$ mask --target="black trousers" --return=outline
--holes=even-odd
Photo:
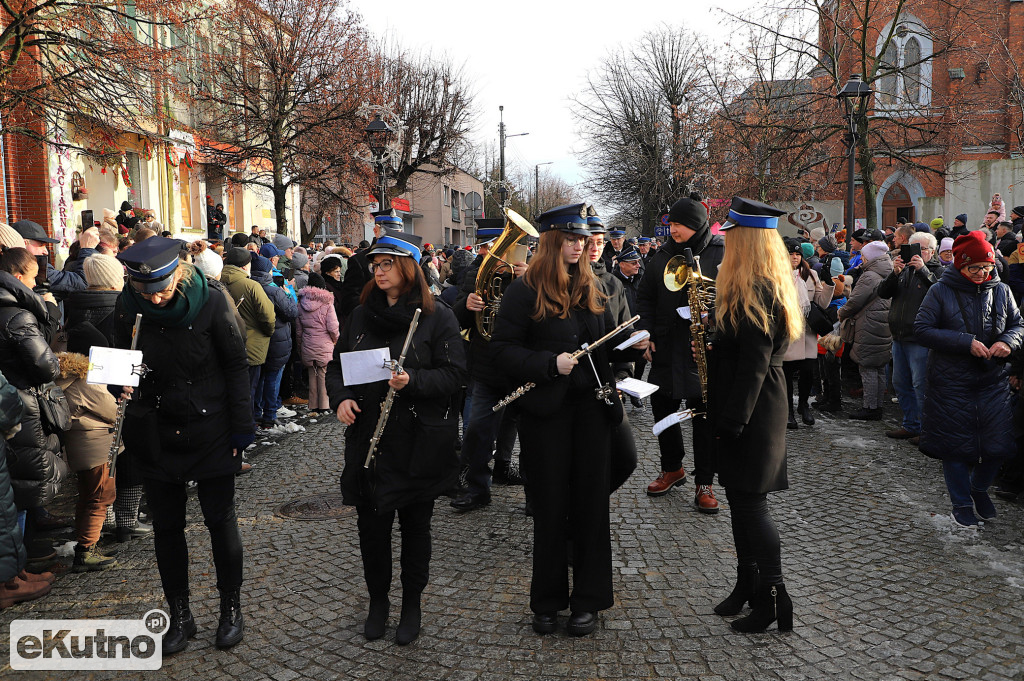
[[[613,605],[609,505],[609,458],[611,429],[604,403],[594,399],[592,392],[569,395],[559,410],[548,419],[522,413],[520,430],[521,460],[534,513],[533,569],[531,587],[531,609],[536,613],[555,612],[569,607],[576,612],[597,612]],[[572,540],[573,562],[573,587],[570,595],[567,540]]]
[[[814,369],[815,359],[803,359],[783,362],[783,368],[786,379],[789,411],[793,411],[792,397],[793,399],[794,378],[798,380],[798,402],[802,405],[806,404],[809,399],[814,379]]]
[[[782,584],[781,549],[781,542],[778,530],[771,515],[766,493],[755,493],[741,492],[726,488],[726,495],[731,511],[732,530],[737,554],[738,566],[757,566],[762,584]]]
[[[146,477],[143,482],[148,499],[153,521],[155,553],[164,591],[168,596],[188,588],[188,551],[185,536],[187,492],[186,483],[168,482]],[[218,590],[229,590],[242,586],[243,551],[234,504],[235,475],[229,475],[198,481],[198,496],[205,524],[210,533]]]
[[[610,448],[610,492],[614,493],[626,482],[635,470],[638,462],[636,443],[631,424],[625,414],[622,422],[612,428]]]
[[[418,597],[428,583],[431,554],[431,521],[434,504],[432,500],[407,505],[389,513],[379,514],[370,507],[357,507],[360,548],[368,592],[371,597],[382,597],[388,594],[392,580],[392,530],[396,513],[399,519],[401,538],[401,580],[403,588],[403,597],[414,595]]]
[[[694,455],[694,477],[697,485],[712,485],[717,467],[716,455],[711,440],[711,432],[706,419],[702,418],[691,419],[693,431]],[[658,437],[661,460],[661,470],[667,472],[679,470],[682,466],[685,450],[681,427],[676,425],[667,429]],[[660,390],[651,395],[651,405],[655,422],[679,410],[683,401],[662,395]],[[697,400],[686,400],[686,406],[697,411],[704,411],[705,407],[701,401]]]
[[[841,373],[841,359],[831,354],[818,355],[819,371],[822,382],[822,395],[825,401],[836,405],[840,405],[842,396]]]

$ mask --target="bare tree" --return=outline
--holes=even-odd
[[[644,234],[652,234],[657,215],[675,199],[693,189],[707,190],[708,179],[705,133],[714,109],[697,39],[684,29],[663,26],[646,34],[633,49],[622,48],[610,54],[589,78],[586,90],[574,100],[578,128],[585,145],[581,161],[591,174],[585,187],[596,196],[641,223]]]

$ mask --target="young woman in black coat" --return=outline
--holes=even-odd
[[[732,622],[733,629],[745,632],[763,631],[777,618],[780,630],[792,629],[792,604],[782,579],[780,537],[768,507],[767,493],[787,489],[786,454],[787,391],[783,360],[790,343],[802,337],[804,324],[787,250],[769,218],[785,213],[762,204],[735,199],[729,218],[756,225],[727,224],[725,255],[716,282],[716,326],[713,349],[709,356],[709,417],[718,449],[719,478],[727,493],[738,565],[738,582],[732,594],[714,609],[720,615],[737,615],[748,600],[753,609],[750,615]],[[752,211],[757,211],[764,217],[750,221]]]
[[[357,507],[360,548],[370,603],[363,634],[371,641],[384,635],[390,607],[389,593],[392,579],[392,528],[396,514],[400,522],[402,606],[395,642],[403,646],[418,638],[421,622],[421,595],[428,581],[431,552],[431,519],[435,499],[454,484],[459,470],[454,444],[458,433],[458,405],[453,402],[465,380],[465,359],[459,326],[451,309],[433,301],[419,264],[417,237],[403,234],[401,238],[380,237],[368,254],[373,277],[363,288],[360,301],[346,324],[327,369],[326,386],[332,408],[345,428],[345,462],[340,484],[345,503]],[[341,353],[388,347],[391,359],[398,360],[416,309],[421,308],[420,320],[406,355],[402,373],[393,373],[389,381],[347,385],[342,370]],[[396,390],[387,422],[369,467],[364,466],[385,397],[391,386]]]
[[[512,283],[503,296],[492,344],[497,362],[517,385],[532,381],[536,386],[519,398],[521,459],[534,513],[533,570],[531,588],[532,629],[542,635],[556,630],[558,610],[572,608],[567,630],[570,635],[589,635],[597,626],[597,613],[613,605],[609,509],[609,471],[610,443],[613,430],[622,420],[624,411],[614,388],[609,349],[622,338],[598,347],[593,354],[593,366],[588,358],[573,360],[571,352],[606,335],[616,326],[584,251],[588,232],[584,205],[561,207],[541,216],[539,247],[526,274]],[[572,540],[573,590],[569,591],[567,540]],[[608,403],[594,392],[601,386],[609,387]]]
[[[162,237],[151,237],[117,255],[126,266],[130,278],[115,306],[115,347],[129,348],[136,314],[143,314],[137,347],[148,370],[136,390],[123,389],[132,398],[126,409],[123,433],[125,448],[133,451],[133,463],[140,471],[152,514],[156,557],[163,589],[170,607],[171,624],[163,639],[164,655],[183,650],[197,630],[189,605],[188,551],[185,538],[187,481],[196,480],[200,505],[210,536],[220,598],[220,619],[215,641],[218,648],[232,647],[242,639],[244,626],[240,607],[243,555],[234,502],[234,481],[242,460],[241,453],[255,439],[244,341],[224,296],[208,288],[206,277],[190,264],[178,262],[179,243]]]

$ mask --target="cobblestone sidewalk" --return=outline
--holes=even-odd
[[[646,497],[645,488],[659,468],[650,412],[632,410],[642,461],[633,478],[611,499],[616,601],[593,636],[576,639],[559,634],[542,638],[532,634],[528,604],[532,524],[522,511],[522,487],[495,487],[492,506],[464,515],[454,514],[443,497],[435,509],[433,574],[424,599],[424,626],[420,638],[407,648],[394,645],[398,594],[386,638],[368,644],[360,633],[366,604],[353,515],[330,521],[284,520],[273,513],[284,501],[337,491],[342,427],[332,419],[299,419],[306,431],[264,440],[252,456],[256,470],[238,479],[238,510],[246,554],[245,641],[228,652],[213,648],[218,604],[207,534],[193,494],[187,533],[191,547],[193,608],[200,630],[188,649],[141,678],[208,679],[526,680],[541,679],[695,679],[730,681],[745,679],[941,679],[1024,680],[1024,507],[996,500],[1000,516],[980,531],[952,530],[940,467],[906,444],[884,438],[886,425],[820,417],[816,425],[789,432],[791,490],[773,496],[774,512],[782,533],[785,578],[795,603],[795,630],[788,634],[737,635],[711,609],[730,590],[735,571],[728,509],[715,516],[700,515],[692,508],[692,483],[659,498]],[[9,623],[16,618],[136,618],[163,603],[150,539],[127,544],[118,555],[122,568],[100,573],[62,575],[48,597],[0,611],[0,649],[9,650]],[[0,676],[13,679],[138,678],[138,673],[15,672],[3,665]]]

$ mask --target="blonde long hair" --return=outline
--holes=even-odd
[[[775,302],[781,308],[788,337],[792,341],[801,338],[804,332],[804,320],[796,289],[788,252],[779,234],[773,229],[736,227],[725,232],[726,248],[716,281],[716,307],[718,320],[738,329],[742,319],[746,318],[757,328],[767,334],[772,334],[772,306]],[[764,287],[768,295],[756,295],[758,287]]]
[[[600,314],[604,309],[604,301],[607,297],[598,287],[597,279],[592,271],[585,247],[577,264],[567,268],[562,261],[561,250],[563,243],[570,238],[580,238],[557,230],[550,230],[540,235],[537,251],[524,277],[525,282],[538,293],[532,318],[537,322],[546,317],[566,318],[572,308],[580,306],[595,314]]]

